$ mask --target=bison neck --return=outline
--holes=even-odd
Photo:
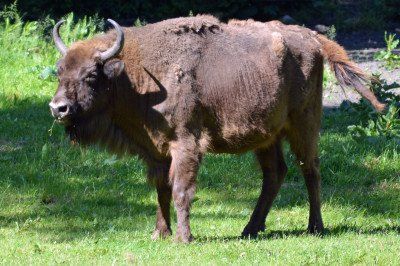
[[[113,98],[115,101],[112,106],[113,110],[112,115],[112,120],[115,126],[119,128],[135,146],[132,152],[137,149],[142,150],[155,160],[165,160],[168,156],[168,141],[170,138],[166,135],[170,132],[168,124],[163,115],[156,110],[154,106],[164,101],[167,93],[163,90],[157,92],[141,94],[137,90],[132,84],[130,80],[127,76],[123,76],[121,81],[115,85],[114,89],[115,93]]]
[[[72,139],[76,140],[80,143],[88,145],[97,144],[105,148],[112,153],[137,155],[149,165],[153,165],[164,162],[168,160],[166,138],[157,133],[157,127],[165,125],[162,116],[151,107],[151,104],[154,100],[154,95],[140,95],[128,84],[124,82],[117,84],[113,84],[112,93],[110,96],[109,106],[104,110],[88,118],[77,121],[74,125],[67,128],[67,131]]]

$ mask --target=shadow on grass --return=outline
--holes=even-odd
[[[65,140],[61,127],[56,126],[51,137],[48,131],[52,124],[46,100],[36,99],[20,101],[16,100],[0,110],[0,168],[4,175],[0,185],[4,190],[3,194],[6,198],[1,201],[10,204],[0,216],[0,226],[9,226],[35,219],[59,219],[58,224],[54,225],[46,223],[35,229],[41,231],[63,231],[65,239],[84,236],[85,232],[108,231],[111,223],[118,223],[118,229],[125,230],[140,229],[145,217],[155,217],[156,202],[153,189],[146,184],[144,167],[135,159],[125,159],[115,162],[105,153],[90,148],[87,154],[78,148],[71,147]],[[370,154],[378,156],[388,149],[383,143],[367,144],[358,142],[347,137],[347,126],[352,123],[358,123],[352,117],[334,110],[325,110],[326,114],[323,123],[323,135],[333,134],[342,138],[323,138],[320,145],[325,154],[321,160],[323,179],[323,199],[329,199],[338,205],[350,205],[354,208],[365,210],[365,216],[379,214],[398,219],[398,191],[390,189],[383,193],[374,193],[373,189],[389,176],[395,175],[399,168],[387,169],[375,168],[369,169],[358,160],[350,157],[359,154]],[[199,189],[205,194],[211,206],[216,203],[244,206],[251,210],[254,206],[261,182],[261,174],[253,162],[251,155],[233,156],[206,156],[199,179]],[[272,209],[284,209],[308,205],[305,184],[292,169]],[[336,236],[344,232],[358,232],[368,234],[375,234],[387,232],[399,232],[399,226],[376,228],[365,232],[355,227],[339,226],[327,230],[326,235]],[[283,238],[287,236],[296,236],[306,234],[301,230],[273,231],[262,235],[257,239]],[[231,213],[213,214],[194,214],[192,218],[232,218],[243,219],[244,215]],[[13,209],[12,204],[23,207],[23,212]],[[343,153],[342,147],[350,146],[348,155]],[[294,160],[289,158],[289,168],[294,168]],[[224,239],[216,237],[215,240],[234,240],[239,238]],[[400,153],[400,148],[396,146],[391,149]],[[340,177],[344,172],[347,178]],[[242,223],[247,222],[247,216]]]
[[[255,242],[268,240],[279,239],[283,239],[291,237],[304,237],[311,236],[319,238],[334,237],[349,233],[353,234],[362,235],[372,235],[392,233],[396,233],[400,234],[400,226],[391,226],[379,227],[368,229],[363,229],[355,226],[341,225],[331,228],[325,228],[324,232],[323,234],[315,235],[310,234],[305,230],[276,230],[260,233],[257,237],[253,238],[246,238],[239,236],[228,236],[197,237],[195,242],[203,243],[216,241],[223,242],[245,240],[255,241]]]

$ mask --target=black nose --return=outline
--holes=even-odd
[[[70,105],[64,102],[57,102],[59,103],[50,102],[50,104],[49,104],[51,112],[54,118],[59,119],[61,119],[69,115],[70,113]]]

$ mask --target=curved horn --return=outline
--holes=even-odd
[[[120,27],[118,23],[111,19],[107,19],[107,21],[113,25],[116,30],[117,36],[116,40],[112,47],[105,51],[100,54],[100,57],[102,61],[105,61],[113,57],[114,57],[120,53],[123,47],[124,43],[124,34],[121,27]]]
[[[52,34],[53,34],[53,38],[55,45],[59,51],[62,55],[65,55],[68,49],[66,45],[63,42],[59,34],[59,29],[61,25],[66,21],[64,20],[60,20],[59,22],[55,24]]]

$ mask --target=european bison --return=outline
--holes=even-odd
[[[57,91],[50,104],[52,115],[65,126],[66,132],[72,140],[85,145],[98,143],[113,153],[138,155],[147,164],[149,180],[156,186],[158,197],[157,219],[153,239],[170,235],[170,202],[172,196],[177,215],[176,241],[189,242],[192,238],[189,223],[189,210],[195,191],[196,177],[202,157],[207,152],[236,154],[253,150],[259,162],[263,173],[262,191],[249,222],[242,232],[242,236],[254,236],[265,229],[265,219],[284,179],[287,170],[280,142],[287,138],[303,173],[309,196],[310,212],[308,229],[312,234],[324,231],[320,208],[320,179],[317,147],[322,109],[323,58],[327,59],[341,85],[354,87],[379,110],[385,108],[361,82],[370,79],[347,56],[343,48],[334,42],[308,29],[297,26],[286,26],[276,21],[265,23],[251,21],[231,21],[227,24],[219,22],[215,17],[203,16],[171,19],[137,28],[121,28],[115,21],[108,20],[116,29],[88,40],[76,42],[67,48],[59,36],[59,28],[63,21],[58,22],[54,27],[53,35],[56,46],[63,56],[57,65],[59,82]]]

